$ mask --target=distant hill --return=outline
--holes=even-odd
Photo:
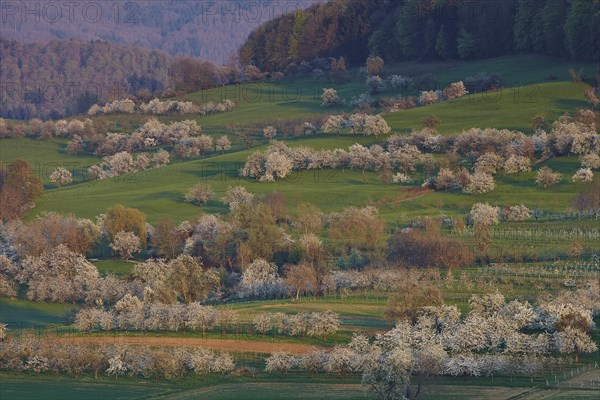
[[[253,31],[238,53],[242,64],[252,63],[264,70],[272,71],[292,69],[303,61],[320,58],[344,56],[352,65],[362,64],[368,55],[379,55],[387,61],[428,60],[480,59],[520,53],[538,53],[554,57],[593,61],[600,61],[600,0],[335,0],[327,3],[314,5],[303,11],[278,17]]]
[[[25,44],[0,38],[0,117],[17,119],[40,118],[55,118],[86,111],[94,103],[135,96],[145,99],[165,93],[194,91],[214,86],[238,78],[229,68],[215,66],[211,63],[188,58],[174,57],[166,53],[133,46],[126,46],[103,41],[84,42],[76,40],[67,40]]]
[[[0,22],[0,33],[6,38],[28,43],[58,39],[102,40],[122,44],[130,44],[163,51],[170,54],[195,57],[221,64],[225,63],[230,56],[234,55],[252,30],[271,19],[285,12],[292,11],[299,7],[307,7],[321,0],[287,0],[266,2],[262,1],[227,0],[198,1],[194,0],[138,0],[130,2],[67,2],[6,2],[2,7]]]

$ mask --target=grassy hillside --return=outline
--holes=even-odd
[[[81,217],[93,217],[117,203],[140,209],[148,215],[149,222],[154,223],[167,216],[180,221],[201,213],[226,213],[228,208],[218,200],[230,186],[243,185],[251,192],[262,195],[277,190],[285,195],[291,212],[298,203],[307,202],[313,203],[325,211],[335,211],[353,205],[377,204],[384,218],[389,222],[405,220],[413,215],[464,212],[476,201],[487,201],[497,204],[514,204],[523,202],[527,205],[541,207],[547,210],[563,210],[565,206],[583,186],[571,182],[569,178],[580,167],[577,158],[562,158],[544,163],[566,175],[561,184],[544,190],[534,186],[534,172],[513,176],[499,177],[495,190],[485,195],[476,197],[457,192],[438,192],[414,198],[406,191],[412,186],[384,185],[376,173],[368,173],[364,182],[360,171],[350,170],[301,171],[293,173],[284,179],[273,183],[260,182],[240,178],[236,175],[249,151],[240,152],[173,164],[163,168],[106,180],[89,182],[63,188],[47,190],[43,198],[37,202],[37,207],[29,214],[30,218],[44,211],[72,212]],[[217,199],[211,201],[203,208],[184,202],[184,195],[189,188],[200,181],[210,184],[217,194]],[[439,210],[436,205],[440,200],[443,205]]]
[[[579,166],[576,158],[551,159],[547,164],[565,175],[562,183],[545,191],[533,186],[534,172],[516,177],[499,177],[496,190],[483,196],[475,197],[455,192],[438,192],[422,196],[411,193],[414,187],[383,184],[376,173],[368,173],[365,182],[359,171],[306,171],[293,173],[283,181],[264,183],[238,178],[238,171],[252,151],[264,149],[266,142],[258,140],[251,150],[244,149],[228,128],[232,125],[264,123],[277,119],[300,119],[327,113],[351,111],[349,107],[325,109],[320,106],[321,89],[332,85],[307,78],[226,87],[213,91],[192,94],[185,97],[198,102],[220,99],[221,94],[236,101],[239,105],[229,112],[196,118],[204,132],[215,135],[228,134],[234,141],[232,150],[224,155],[210,153],[206,158],[180,162],[176,161],[164,168],[102,181],[82,182],[82,174],[88,166],[100,160],[93,157],[72,157],[65,152],[66,143],[62,140],[36,141],[28,139],[4,140],[0,143],[0,158],[4,164],[21,157],[33,164],[43,180],[47,181],[50,172],[60,164],[75,169],[76,183],[59,189],[49,183],[44,196],[27,217],[31,218],[44,211],[72,212],[79,216],[92,217],[117,203],[138,208],[147,213],[149,222],[154,223],[166,216],[182,220],[203,212],[224,213],[228,210],[217,198],[203,208],[185,203],[182,197],[191,186],[200,181],[211,184],[219,197],[231,186],[241,184],[258,195],[277,190],[286,195],[291,213],[300,202],[312,202],[328,212],[352,205],[376,204],[388,223],[404,221],[416,214],[463,213],[476,201],[487,201],[497,204],[523,203],[549,210],[561,210],[581,187],[568,179]],[[454,133],[473,127],[493,127],[529,131],[532,117],[541,113],[549,121],[584,104],[582,84],[570,83],[567,70],[571,63],[542,56],[524,55],[465,63],[403,63],[385,66],[388,72],[416,76],[428,73],[434,74],[441,86],[479,72],[497,72],[503,76],[507,89],[493,93],[471,95],[455,100],[384,115],[394,132],[407,132],[420,126],[422,117],[432,114],[441,119],[440,132]],[[387,139],[349,135],[320,135],[285,140],[292,146],[305,145],[317,148],[345,148],[357,142],[368,145]],[[97,117],[115,123],[115,130],[131,131],[148,117],[139,115],[111,115]],[[353,69],[351,81],[341,86],[338,93],[345,99],[365,91],[364,81]],[[583,69],[588,77],[593,75],[594,66],[590,64],[572,65]],[[164,122],[188,117],[160,117]],[[530,85],[511,87],[523,82],[534,82]],[[550,77],[556,78],[556,82],[545,82]],[[394,96],[389,89],[383,96]]]
[[[41,140],[33,140],[25,138],[18,139],[2,139],[0,142],[0,164],[5,165],[17,159],[24,159],[31,165],[36,175],[46,183],[46,188],[55,187],[49,183],[49,175],[59,166],[63,166],[70,170],[73,174],[75,183],[83,182],[85,172],[89,166],[98,163],[100,159],[92,156],[74,156],[67,153],[66,149],[68,141],[59,139]]]
[[[347,106],[336,109],[324,109],[320,107],[322,90],[325,87],[336,87],[341,98],[348,100],[353,96],[366,92],[365,77],[355,68],[350,70],[350,81],[339,86],[328,81],[326,76],[317,80],[313,78],[292,78],[277,82],[261,82],[215,89],[187,95],[186,99],[197,102],[203,102],[228,98],[238,103],[238,107],[232,112],[204,117],[199,120],[203,126],[212,130],[232,124],[251,123],[279,119],[303,118],[317,113],[351,111],[351,107]],[[504,82],[504,86],[509,88],[539,84],[570,81],[568,71],[569,67],[584,70],[584,75],[592,81],[595,74],[595,64],[573,62],[536,55],[505,56],[503,57],[472,62],[432,63],[407,62],[387,65],[385,69],[388,75],[399,74],[416,78],[428,74],[433,75],[440,89],[455,81],[463,80],[469,76],[482,72],[500,74]],[[515,128],[529,130],[531,116],[549,111],[547,103],[561,98],[566,95],[565,99],[583,100],[582,90],[564,86],[535,87],[524,88],[517,92],[513,91],[503,92],[498,98],[493,95],[484,96],[484,110],[491,104],[497,103],[502,108],[514,103],[522,107],[524,103],[532,113],[528,120]],[[496,119],[487,120],[484,116],[472,116],[479,125],[470,126],[490,126]],[[400,95],[389,88],[381,94],[386,98]],[[419,127],[422,116],[417,114],[409,127]],[[560,108],[560,113],[574,104],[553,104]],[[414,90],[402,94],[418,96],[418,92]],[[481,99],[477,96],[468,97],[476,103]],[[429,113],[427,106],[421,111]],[[443,130],[449,132],[454,126]],[[393,126],[398,130],[404,126]]]
[[[73,308],[72,304],[33,302],[23,300],[0,298],[0,320],[4,323],[8,324],[13,329],[22,326],[26,327],[37,326],[42,326],[66,323],[66,314]]]
[[[526,85],[509,88],[495,92],[470,95],[451,101],[446,101],[431,105],[386,115],[386,120],[395,132],[419,129],[422,125],[421,121],[425,117],[432,114],[442,120],[438,130],[443,133],[454,133],[470,127],[490,127],[531,132],[531,122],[533,117],[537,115],[543,115],[547,121],[552,121],[564,113],[586,105],[583,93],[584,84],[556,82]]]

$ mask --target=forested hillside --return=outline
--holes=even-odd
[[[484,0],[480,1],[460,0],[336,0],[277,18],[254,31],[238,53],[243,64],[252,63],[264,70],[283,70],[291,65],[318,57],[332,57],[343,56],[355,63],[360,63],[370,54],[378,55],[389,61],[402,60],[417,60],[480,59],[516,53],[536,52],[556,57],[595,61],[600,60],[600,2],[596,0]]]
[[[2,102],[0,117],[17,119],[40,118],[54,118],[86,111],[94,104],[112,99],[119,99],[135,96],[145,99],[162,94],[201,90],[238,77],[225,67],[218,67],[209,62],[188,58],[173,57],[166,53],[133,46],[125,46],[103,41],[84,42],[75,40],[53,41],[46,43],[21,43],[0,38],[0,95]]]
[[[218,63],[225,63],[237,50],[251,31],[275,16],[299,7],[307,7],[319,0],[301,0],[277,2],[250,2],[238,0],[195,1],[185,0],[138,0],[133,2],[54,2],[47,4],[36,2],[8,2],[1,10],[0,28],[4,37],[22,42],[32,42],[56,39],[104,40],[122,44],[130,44],[164,51],[170,54],[196,57]]]

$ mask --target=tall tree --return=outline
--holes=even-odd
[[[132,232],[139,237],[143,248],[144,246],[145,248],[147,235],[146,228],[146,215],[140,211],[133,208],[128,208],[119,204],[114,207],[109,209],[108,209],[104,216],[104,225],[111,239],[113,239],[117,233],[122,231],[127,232]]]
[[[600,1],[582,0],[572,0],[571,6],[565,22],[565,35],[567,48],[572,58],[579,59],[587,59],[597,61],[600,59],[600,45],[599,41],[600,33]]]
[[[566,0],[548,0],[542,11],[543,30],[546,54],[557,57],[564,57],[568,54],[565,45],[564,28],[566,19],[568,4]]]
[[[42,196],[43,192],[42,182],[34,173],[28,162],[17,158],[6,170],[4,168],[0,169],[0,219],[5,220],[12,220],[20,217],[33,206],[36,199]]]

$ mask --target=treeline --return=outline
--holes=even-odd
[[[97,2],[92,4],[66,3],[54,3],[50,5],[32,3],[28,14],[19,11],[19,2],[8,3],[3,10],[3,34],[8,38],[24,42],[40,42],[52,39],[106,40],[115,43],[130,44],[163,51],[173,55],[196,57],[218,63],[225,63],[244,41],[252,30],[268,20],[296,7],[307,7],[318,0],[304,0],[277,2],[248,2],[244,0],[213,0],[209,1],[177,0],[138,0],[134,2],[111,3]],[[61,15],[55,16],[52,11],[57,11]]]
[[[209,349],[201,348],[192,349],[183,347],[172,348],[107,344],[82,344],[71,342],[61,342],[27,334],[19,338],[10,338],[0,341],[0,349],[1,369],[5,371],[16,371],[34,373],[51,373],[71,375],[77,378],[85,374],[92,374],[96,379],[102,374],[117,377],[123,375],[139,378],[166,379],[181,379],[187,374],[207,375],[213,373],[225,374],[235,369],[234,358],[228,353],[219,353]]]
[[[505,0],[501,1],[407,0],[382,1],[370,0],[339,0],[317,5],[285,15],[271,21],[254,31],[239,51],[240,61],[244,64],[252,63],[261,69],[270,71],[292,69],[302,62],[319,57],[336,57],[343,56],[356,65],[363,62],[368,54],[377,55],[391,61],[414,60],[479,59],[523,52],[534,52],[556,57],[596,61],[600,59],[600,44],[596,39],[600,34],[600,2],[587,0]]]
[[[0,117],[15,119],[47,118],[54,119],[69,115],[87,112],[93,104],[134,97],[147,102],[157,96],[170,96],[204,89],[227,83],[241,80],[241,71],[236,68],[218,67],[209,62],[187,58],[174,57],[162,52],[131,46],[125,46],[103,41],[86,42],[74,40],[24,44],[0,38],[0,53],[2,60],[0,71],[0,97],[2,101]]]

